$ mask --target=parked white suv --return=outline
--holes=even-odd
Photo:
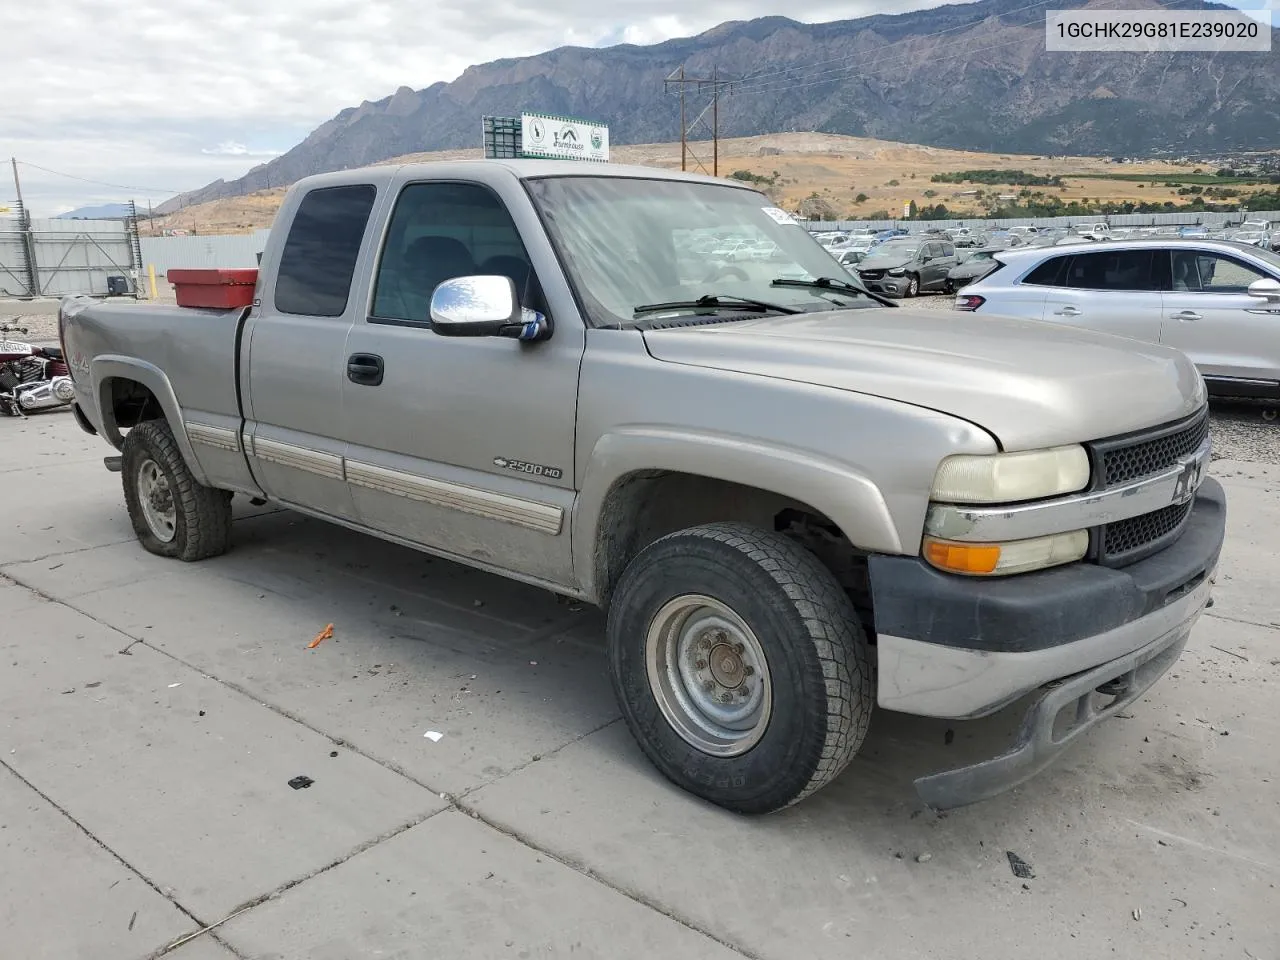
[[[1280,399],[1280,256],[1253,246],[1223,241],[1161,240],[1114,241],[1101,248],[1092,243],[997,252],[994,257],[1001,265],[958,295],[953,306],[958,310],[1067,324],[1177,348],[1187,354],[1203,374],[1211,394]]]

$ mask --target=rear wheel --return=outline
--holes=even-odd
[[[725,808],[747,813],[769,813],[802,799],[836,777],[857,752],[867,732],[873,701],[867,645],[851,601],[826,568],[810,553],[783,535],[736,523],[719,523],[687,529],[651,544],[628,566],[618,585],[609,611],[608,640],[612,678],[627,724],[648,757],[664,775],[683,788]]]
[[[182,456],[170,427],[164,420],[150,420],[133,427],[126,436],[122,449],[121,474],[128,513],[134,530],[144,548],[157,555],[191,561],[208,558],[226,552],[230,544],[231,522],[231,493],[201,485],[195,479]]]

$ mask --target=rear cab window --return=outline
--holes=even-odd
[[[371,183],[316,188],[304,196],[290,226],[277,270],[274,298],[275,309],[281,313],[306,316],[339,317],[345,313],[356,265],[376,195],[376,189]]]

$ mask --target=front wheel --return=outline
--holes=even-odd
[[[150,420],[133,427],[126,436],[121,453],[121,474],[128,513],[134,530],[144,548],[157,555],[192,561],[223,554],[229,548],[231,528],[231,493],[198,484],[183,458],[170,427],[164,420]]]
[[[905,297],[912,298],[917,296],[920,291],[920,281],[917,275],[911,274],[908,278],[908,285],[905,293]]]
[[[722,807],[745,813],[768,813],[792,804],[834,779],[856,754],[867,732],[873,701],[867,645],[851,601],[826,568],[813,555],[782,535],[737,523],[715,523],[674,533],[645,548],[625,570],[610,606],[607,635],[613,684],[628,726],[650,760],[675,784]]]

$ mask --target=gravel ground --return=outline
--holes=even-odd
[[[1231,460],[1273,464],[1280,464],[1280,420],[1267,422],[1261,417],[1267,406],[1248,402],[1214,401],[1211,406],[1211,430],[1214,460]]]
[[[2,335],[11,336],[28,343],[45,344],[50,343],[57,344],[57,315],[30,315],[13,317],[0,315],[0,326],[26,328],[27,332],[11,330]]]

